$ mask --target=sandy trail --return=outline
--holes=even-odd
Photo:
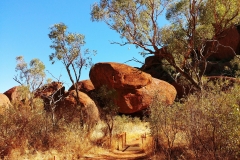
[[[141,145],[141,139],[136,139],[138,140],[133,140],[127,143],[123,150],[114,150],[111,152],[99,155],[87,156],[83,159],[98,159],[105,160],[103,159],[110,160],[143,160],[148,159],[146,154],[143,149],[142,150],[140,143]]]

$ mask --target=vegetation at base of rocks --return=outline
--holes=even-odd
[[[111,115],[113,121],[111,146],[109,146],[109,134],[108,125],[104,119],[95,126],[91,130],[82,128],[77,121],[69,123],[62,119],[58,122],[58,128],[54,128],[52,124],[51,116],[40,107],[35,106],[33,111],[29,106],[15,105],[4,112],[0,117],[1,126],[0,139],[0,154],[2,159],[13,159],[17,157],[35,159],[38,157],[77,159],[81,158],[88,154],[101,154],[117,148],[119,142],[117,134],[127,132],[127,141],[140,138],[142,134],[148,134],[142,145],[142,147],[149,157],[160,159],[240,159],[239,149],[240,141],[239,137],[240,131],[240,127],[239,123],[240,119],[239,85],[229,86],[226,81],[220,82],[210,82],[201,93],[197,93],[190,95],[179,102],[167,106],[159,101],[156,96],[149,110],[149,116],[142,120],[125,116]],[[228,86],[228,89],[222,90],[224,86]],[[101,113],[109,114],[106,111]]]
[[[240,0],[173,0],[169,1],[145,0],[100,0],[100,3],[93,4],[91,15],[93,21],[103,21],[113,30],[117,31],[126,42],[121,43],[113,42],[122,45],[132,44],[143,49],[142,55],[153,54],[159,61],[158,68],[163,76],[170,77],[175,81],[194,91],[198,90],[202,92],[194,92],[171,105],[166,105],[160,100],[164,97],[155,96],[149,108],[147,119],[143,121],[139,119],[122,116],[117,116],[119,106],[115,105],[116,92],[104,86],[94,91],[93,98],[96,98],[101,116],[101,121],[93,127],[84,127],[90,124],[83,124],[83,106],[80,102],[78,88],[82,68],[92,65],[91,53],[87,48],[84,52],[82,48],[85,44],[85,38],[83,34],[67,33],[67,26],[62,23],[56,24],[50,28],[49,38],[53,41],[51,47],[55,52],[49,56],[52,63],[56,60],[62,62],[75,89],[76,95],[72,94],[77,103],[77,108],[80,108],[79,116],[80,120],[68,122],[64,117],[55,122],[55,104],[59,99],[53,102],[51,114],[43,108],[43,100],[34,98],[34,92],[42,86],[45,78],[44,65],[39,59],[33,59],[29,64],[29,68],[22,55],[16,58],[17,62],[16,71],[20,73],[13,79],[22,85],[18,91],[21,100],[13,102],[13,106],[8,106],[0,116],[0,159],[14,159],[21,157],[25,159],[34,159],[40,153],[42,159],[58,157],[60,159],[81,159],[86,153],[98,154],[103,151],[115,149],[118,142],[118,133],[127,132],[130,140],[139,137],[143,134],[148,134],[147,145],[142,143],[142,148],[152,157],[158,159],[239,159],[240,135],[240,100],[239,92],[240,86],[235,81],[228,82],[227,78],[223,81],[214,81],[207,84],[204,75],[225,75],[235,77],[239,77],[239,60],[233,48],[221,44],[219,39],[225,31],[233,28],[239,22],[240,14]],[[234,56],[234,59],[219,62],[214,60],[208,61],[210,57],[217,53],[220,47],[229,48]],[[166,19],[172,23],[168,26],[160,27],[159,18],[166,11]]]
[[[108,132],[109,138],[109,145],[111,148],[112,143],[113,129],[115,124],[114,123],[114,117],[117,115],[119,107],[114,103],[114,101],[117,95],[116,91],[113,89],[109,90],[107,86],[101,86],[93,95],[93,97],[97,99],[98,104],[97,104],[99,107],[101,120],[106,124]]]
[[[90,130],[80,126],[78,121],[74,121],[70,123],[62,119],[58,122],[58,127],[52,125],[51,113],[44,111],[43,107],[35,106],[33,110],[27,105],[23,106],[22,104],[18,106],[17,103],[0,115],[0,159],[54,159],[54,157],[57,159],[79,159],[88,154],[94,154],[94,155],[109,151],[109,137],[106,133],[106,122],[100,122],[92,128]],[[115,115],[113,118],[114,124],[112,132],[113,136],[111,149],[116,149],[117,141],[116,134],[124,131],[131,135],[136,135],[145,131],[145,125],[142,125],[140,120],[124,116],[122,117]]]
[[[240,117],[240,110],[239,95],[240,85],[230,86],[228,90],[222,91],[223,86],[229,85],[225,82],[218,81],[214,85],[211,81],[201,93],[197,93],[190,95],[184,99],[169,106],[159,103],[157,96],[149,110],[150,114],[149,119],[149,123],[153,140],[153,144],[152,149],[153,153],[161,155],[164,154],[165,159],[239,159],[240,157],[239,147],[240,143],[239,135],[240,133],[240,127],[239,123]]]

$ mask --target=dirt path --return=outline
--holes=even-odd
[[[143,149],[142,150],[140,143],[141,145],[141,141],[139,138],[138,140],[134,140],[130,142],[127,142],[126,146],[123,149],[119,150],[115,150],[111,152],[99,155],[100,156],[86,157],[84,158],[87,159],[100,159],[105,160],[103,159],[112,160],[118,160],[118,159],[122,160],[126,159],[127,160],[143,160],[147,159],[147,156]]]

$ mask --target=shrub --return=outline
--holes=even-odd
[[[150,107],[149,106],[149,111],[150,115],[148,120],[150,125],[151,133],[153,140],[152,144],[153,144],[152,148],[154,154],[164,153],[166,159],[172,159],[174,155],[173,153],[175,145],[175,141],[177,137],[177,135],[181,130],[183,126],[184,125],[182,120],[183,114],[181,105],[176,104],[171,106],[162,103],[159,97],[155,96],[155,97]]]
[[[95,139],[91,137],[92,132],[79,126],[79,122],[66,123],[64,119],[60,120],[58,124],[58,128],[52,125],[52,121],[51,117],[48,112],[44,111],[42,106],[37,102],[33,109],[27,105],[21,103],[17,104],[17,101],[12,107],[7,110],[4,114],[0,115],[0,159],[19,159],[20,157],[24,159],[34,159],[34,155],[39,157],[44,160],[47,155],[51,158],[55,156],[60,158],[58,159],[76,159],[84,154],[88,152],[93,148],[92,143]]]
[[[224,83],[218,82],[214,84],[208,84],[207,88],[201,92],[190,95],[184,99],[181,100],[181,103],[176,102],[172,106],[167,106],[161,103],[156,96],[150,108],[150,113],[149,120],[151,131],[153,138],[153,151],[162,153],[165,155],[165,159],[176,159],[180,158],[191,159],[239,159],[240,157],[239,151],[240,115],[240,97],[239,93],[240,89],[240,85],[235,85],[226,89],[223,92],[222,89],[225,85],[229,86],[226,81]],[[177,143],[177,139],[180,135],[181,139],[180,143]]]
[[[217,83],[213,90],[205,90],[201,93],[189,96],[184,103],[185,107],[185,116],[184,120],[186,123],[185,130],[188,138],[189,144],[191,148],[194,152],[196,159],[206,158],[211,159],[236,159],[239,155],[239,128],[240,113],[239,110],[239,91],[240,87],[236,85],[227,91],[223,92],[221,89],[221,84]]]

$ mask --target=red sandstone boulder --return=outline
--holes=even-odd
[[[148,108],[154,99],[155,95],[157,94],[162,98],[162,102],[166,104],[172,104],[176,96],[176,91],[174,87],[168,83],[164,81],[153,78],[150,75],[132,67],[123,64],[113,63],[100,63],[93,66],[90,72],[90,78],[93,84],[97,89],[102,86],[107,85],[109,89],[115,89],[117,93],[117,99],[114,101],[119,108],[119,112],[127,114],[135,113],[144,109]]]
[[[120,113],[127,113],[125,114],[134,113],[140,111],[149,107],[151,103],[155,100],[156,95],[161,98],[163,104],[171,104],[174,102],[176,95],[176,91],[174,87],[168,83],[164,81],[153,78],[152,83],[148,85],[138,89],[120,89],[116,90],[118,94],[118,97],[116,101],[116,104],[120,107],[119,110]]]
[[[74,97],[75,95],[76,97],[76,92],[73,90],[66,92],[62,101],[59,101],[59,103],[57,103],[56,114],[57,114],[59,118],[63,118],[69,122],[74,120],[75,119],[79,119],[80,115],[80,108],[81,107],[77,106],[77,103]],[[89,125],[93,125],[97,123],[95,122],[98,122],[100,118],[99,116],[99,112],[97,107],[93,100],[86,94],[82,92],[78,91],[79,96],[79,100],[81,104],[83,107],[84,122],[88,124]]]
[[[37,98],[41,98],[43,100],[44,104],[44,108],[47,112],[51,112],[54,105],[55,104],[62,99],[63,96],[65,92],[65,88],[62,83],[63,82],[54,82],[47,84],[43,86],[35,91],[35,97]]]
[[[20,87],[22,86],[16,86],[14,87],[13,87],[5,92],[4,93],[8,98],[11,102],[18,101],[22,101],[24,99],[22,95],[21,94]]]
[[[217,52],[213,54],[207,59],[221,60],[226,59],[224,60],[229,60],[235,57],[235,52],[238,56],[240,53],[240,34],[237,28],[235,27],[224,30],[217,38],[217,39],[220,45],[213,50]],[[213,42],[208,42],[206,46],[204,51],[204,55],[211,47]],[[215,43],[217,44],[216,41]]]
[[[11,105],[9,98],[4,94],[0,93],[0,114],[3,114],[6,108],[9,108]]]
[[[61,82],[52,82],[50,83],[45,85],[35,91],[35,97],[41,97],[39,98],[50,96],[60,89],[63,88],[63,83]]]
[[[91,80],[84,80],[79,82],[78,83],[78,90],[87,94],[89,92],[95,89],[93,84],[92,84]],[[69,89],[69,91],[74,90],[75,90],[75,86],[73,84]]]
[[[100,88],[103,84],[115,89],[134,89],[141,88],[145,86],[150,84],[152,79],[151,75],[145,73],[139,70],[124,64],[123,64],[111,62],[107,63],[98,63],[93,66],[90,71],[90,78],[95,88]]]

